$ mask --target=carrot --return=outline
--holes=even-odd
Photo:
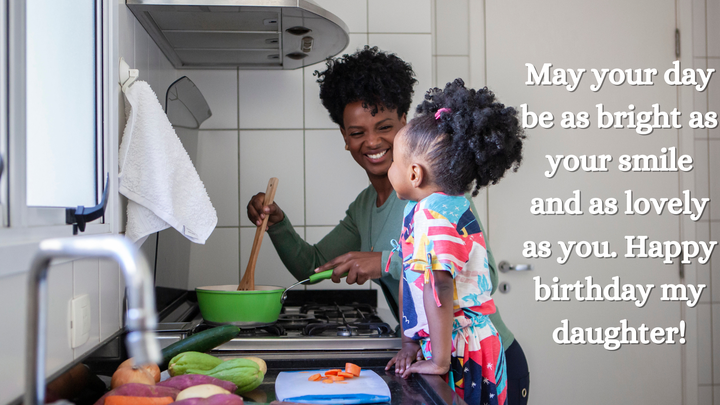
[[[329,383],[327,384],[333,383],[333,380],[328,378],[324,378],[326,379],[320,380],[324,383]]]
[[[357,377],[358,376],[360,376],[361,369],[362,368],[352,363],[346,363],[345,367],[345,371],[352,374]]]
[[[339,376],[330,376],[330,380],[331,378],[334,382],[341,381],[342,381],[346,378]]]
[[[338,375],[339,372],[343,372],[342,371],[341,369],[332,369],[325,372],[325,376]]]
[[[105,398],[105,405],[167,405],[175,401],[171,397],[147,397],[125,396],[109,396]]]
[[[347,384],[347,382],[345,381],[338,381],[334,383],[341,384]]]
[[[311,375],[308,379],[310,381],[316,381],[321,379],[322,378],[321,374],[313,374],[315,375]]]
[[[355,376],[351,373],[347,373],[349,372],[340,371],[342,372],[338,373],[338,376],[341,376],[347,378],[352,378]]]

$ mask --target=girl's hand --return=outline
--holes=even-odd
[[[449,366],[443,367],[436,364],[431,360],[422,360],[416,362],[403,372],[402,377],[406,379],[413,373],[427,374],[438,375],[443,375],[449,372]]]
[[[414,361],[418,361],[422,360],[422,352],[418,343],[412,342],[403,342],[402,349],[388,363],[385,370],[389,370],[394,363],[395,367],[395,371],[396,375],[406,372]]]

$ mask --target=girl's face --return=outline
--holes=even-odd
[[[368,108],[363,108],[362,101],[346,104],[343,116],[344,126],[341,130],[346,144],[353,157],[359,165],[365,169],[369,176],[382,177],[387,176],[393,157],[393,142],[397,133],[406,123],[405,115],[399,118],[395,110],[382,109],[378,106],[379,112],[373,116]]]
[[[411,169],[410,161],[408,157],[407,148],[405,141],[406,128],[402,128],[398,133],[395,138],[393,147],[394,151],[393,160],[388,172],[388,177],[398,197],[404,200],[413,200],[415,190],[411,181]]]

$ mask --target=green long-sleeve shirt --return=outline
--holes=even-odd
[[[286,214],[283,220],[269,228],[268,233],[283,263],[297,280],[307,279],[317,267],[336,257],[351,251],[366,251],[382,252],[382,265],[384,269],[392,248],[390,240],[398,239],[401,231],[405,202],[399,199],[393,191],[384,204],[380,207],[376,207],[377,195],[375,188],[371,185],[360,193],[346,211],[346,217],[329,233],[315,245],[308,244],[295,231]],[[388,273],[383,273],[381,278],[373,281],[381,286],[389,306],[397,318],[399,287],[399,281],[402,276],[402,259],[400,254],[393,254]],[[500,334],[505,350],[514,341],[514,337],[504,323],[498,310],[489,317]],[[498,276],[492,252],[488,244],[487,249],[493,294],[497,288]],[[478,213],[470,197],[466,196],[470,202],[473,213]],[[478,219],[483,234],[484,229]]]

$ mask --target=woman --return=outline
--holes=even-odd
[[[313,273],[333,268],[333,282],[340,283],[340,275],[348,273],[346,282],[362,284],[371,279],[380,285],[391,309],[397,318],[399,282],[402,272],[402,265],[399,255],[393,255],[387,272],[382,271],[392,249],[390,241],[397,238],[398,225],[402,220],[405,203],[398,199],[387,176],[392,160],[393,141],[396,134],[407,122],[407,113],[412,102],[413,86],[416,82],[411,66],[396,56],[366,46],[363,50],[328,62],[325,72],[316,72],[320,86],[320,97],[331,118],[339,127],[345,142],[345,148],[366,172],[371,185],[360,193],[346,212],[346,217],[327,235],[315,245],[308,244],[295,232],[289,220],[277,204],[263,207],[264,192],[255,195],[247,205],[248,218],[259,226],[268,215],[268,233],[283,263],[299,281]],[[513,405],[527,403],[529,376],[524,353],[502,320],[499,311],[490,316],[502,339],[507,361],[508,379],[508,404]],[[488,258],[494,293],[497,286],[497,271],[492,253],[488,245]],[[477,212],[470,198],[472,212]]]

